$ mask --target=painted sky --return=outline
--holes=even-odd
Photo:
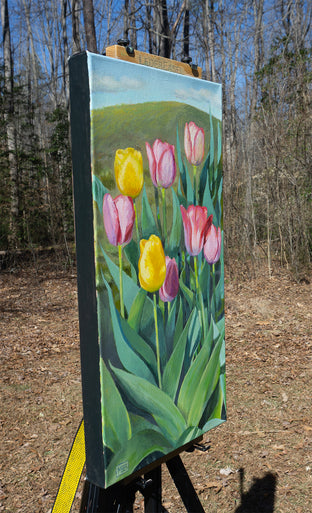
[[[190,77],[124,61],[88,53],[88,63],[91,87],[91,110],[111,105],[143,103],[149,101],[175,101],[191,105],[205,112],[210,112],[215,117],[221,120],[222,115],[221,96],[221,85]]]

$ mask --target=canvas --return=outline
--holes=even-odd
[[[82,376],[88,479],[105,488],[179,449],[226,419],[225,384],[223,227],[221,121],[221,85],[93,54],[86,53],[70,59],[71,111],[76,225]]]

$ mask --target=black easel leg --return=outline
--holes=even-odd
[[[168,469],[188,513],[205,513],[201,503],[198,497],[186,470],[180,457],[177,456],[166,462]]]
[[[84,484],[82,495],[82,497],[80,507],[80,513],[93,513],[97,512],[98,502],[98,496],[100,491],[98,487],[86,480]]]
[[[86,481],[84,486],[80,508],[80,513],[133,513],[133,507],[135,499],[135,495],[137,488],[135,483],[131,483],[127,486],[119,485],[114,485],[106,489],[103,489],[87,481]]]
[[[162,500],[161,487],[161,466],[159,466],[144,476],[146,485],[146,494],[143,489],[142,492],[144,496],[144,513],[161,513],[162,509],[162,505],[161,504]]]
[[[80,513],[133,513],[133,510],[136,492],[139,491],[144,497],[144,513],[161,513],[164,511],[162,507],[162,498],[161,465],[160,465],[140,479],[133,481],[126,485],[120,484],[116,484],[110,487],[105,490],[87,481],[85,482],[80,509]],[[180,457],[177,456],[166,462],[170,474],[180,495],[186,509],[187,513],[205,513],[201,503]]]

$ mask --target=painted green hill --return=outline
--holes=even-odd
[[[148,165],[145,148],[146,141],[152,145],[156,137],[176,146],[176,135],[178,126],[181,147],[183,148],[183,138],[185,122],[193,121],[205,130],[206,154],[209,148],[210,136],[210,116],[206,113],[189,105],[176,102],[148,102],[132,105],[121,105],[103,108],[92,111],[91,121],[94,141],[93,154],[95,165],[94,171],[105,183],[108,188],[113,185],[114,177],[113,168],[116,149],[132,147],[142,152],[145,170],[148,170]],[[217,150],[217,143],[218,125],[220,121],[213,117],[214,141]]]

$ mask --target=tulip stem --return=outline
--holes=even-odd
[[[153,293],[154,311],[155,330],[156,342],[156,346],[157,366],[158,382],[160,390],[162,387],[161,379],[160,358],[159,337],[158,329],[157,314],[157,304],[156,295],[157,294]]]
[[[166,216],[166,212],[165,193],[166,188],[162,188],[162,200],[163,218],[163,231],[164,245],[166,244],[167,234],[167,227]]]
[[[154,193],[155,197],[156,212],[157,220],[157,224],[159,231],[160,233],[161,231],[161,222],[160,218],[159,201],[159,197],[158,188],[155,187]]]
[[[216,320],[216,305],[215,288],[215,263],[212,264],[212,269],[213,287],[213,298],[212,298],[214,305],[214,312],[215,322]]]
[[[123,289],[122,270],[122,245],[118,245],[119,263],[119,271],[120,299],[120,312],[122,317],[124,318],[125,316],[124,310],[123,293]]]
[[[193,165],[193,174],[194,180],[193,184],[195,196],[195,205],[198,205],[198,196],[197,183],[196,178],[197,166],[195,165]]]
[[[138,224],[138,219],[136,205],[134,200],[133,204],[134,203],[135,219],[136,232],[137,238],[137,239],[138,244],[140,240]]]
[[[194,266],[195,278],[197,295],[199,299],[201,314],[201,320],[202,330],[204,339],[205,341],[207,329],[206,328],[205,316],[203,298],[202,293],[199,286],[198,273],[197,258],[198,257],[194,256]]]

